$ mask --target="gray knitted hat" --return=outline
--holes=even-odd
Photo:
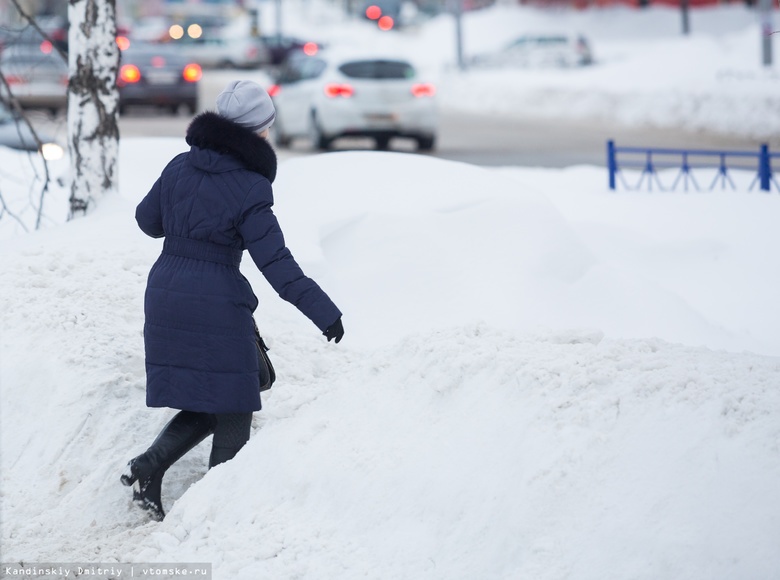
[[[271,126],[275,118],[275,107],[269,95],[261,86],[254,82],[245,80],[231,82],[216,99],[217,113],[255,132],[259,132]]]

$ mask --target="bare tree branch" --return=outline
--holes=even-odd
[[[29,231],[27,227],[22,220],[11,211],[6,204],[1,191],[0,192],[0,220],[4,214],[8,214],[12,218],[23,228],[25,232]]]
[[[7,102],[16,113],[15,119],[23,121],[29,130],[32,137],[36,144],[38,151],[42,152],[43,144],[40,138],[24,112],[20,104],[14,95],[8,82],[1,69],[0,71],[0,83],[4,88],[7,95]],[[38,209],[35,230],[39,229],[43,210],[44,198],[49,189],[51,179],[47,160],[41,154],[44,170],[44,183],[41,192]],[[18,135],[23,139],[23,137],[17,126]],[[4,209],[6,204],[3,204]]]
[[[10,0],[15,7],[20,16],[42,36],[46,40],[54,47],[66,63],[68,63],[68,55],[66,51],[62,50],[60,46],[44,31],[40,27],[35,19],[32,15],[26,13],[17,0]]]

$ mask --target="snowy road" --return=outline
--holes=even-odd
[[[466,162],[482,166],[534,166],[558,168],[582,164],[601,165],[605,164],[605,142],[611,138],[623,145],[720,149],[718,148],[757,150],[760,141],[744,137],[648,128],[627,128],[586,122],[510,119],[499,117],[449,112],[445,110],[441,114],[441,126],[438,148],[432,155],[437,158]],[[121,120],[120,129],[122,137],[164,136],[169,137],[183,136],[190,118],[183,113],[177,117],[163,116],[152,110],[136,110]],[[371,140],[352,139],[335,143],[337,149],[369,149],[374,146]],[[311,152],[309,143],[303,140],[294,143],[292,150],[279,150],[282,157],[306,155]],[[398,150],[411,151],[415,148],[410,141],[396,140],[390,145]]]

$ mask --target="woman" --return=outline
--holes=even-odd
[[[164,518],[160,489],[165,470],[213,432],[214,436],[208,468],[231,459],[249,439],[252,413],[261,409],[260,374],[268,372],[259,356],[253,313],[259,302],[238,267],[245,249],[277,293],[307,316],[329,340],[340,342],[344,332],[339,309],[314,281],[306,277],[285,245],[283,234],[272,211],[273,197],[271,186],[277,171],[276,155],[266,139],[276,113],[270,97],[258,84],[247,81],[233,81],[217,98],[217,112],[206,112],[194,118],[187,131],[186,141],[192,149],[173,158],[137,208],[136,217],[139,227],[152,238],[164,237],[163,251],[149,273],[145,299],[145,340],[148,406],[180,409],[145,453],[129,461],[121,483],[134,486],[134,500],[157,520]]]

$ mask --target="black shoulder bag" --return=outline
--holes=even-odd
[[[259,332],[256,322],[255,323],[255,334],[258,353],[260,361],[259,382],[260,386],[259,390],[262,392],[270,389],[275,381],[276,377],[274,368],[267,354],[268,350],[269,350]]]

